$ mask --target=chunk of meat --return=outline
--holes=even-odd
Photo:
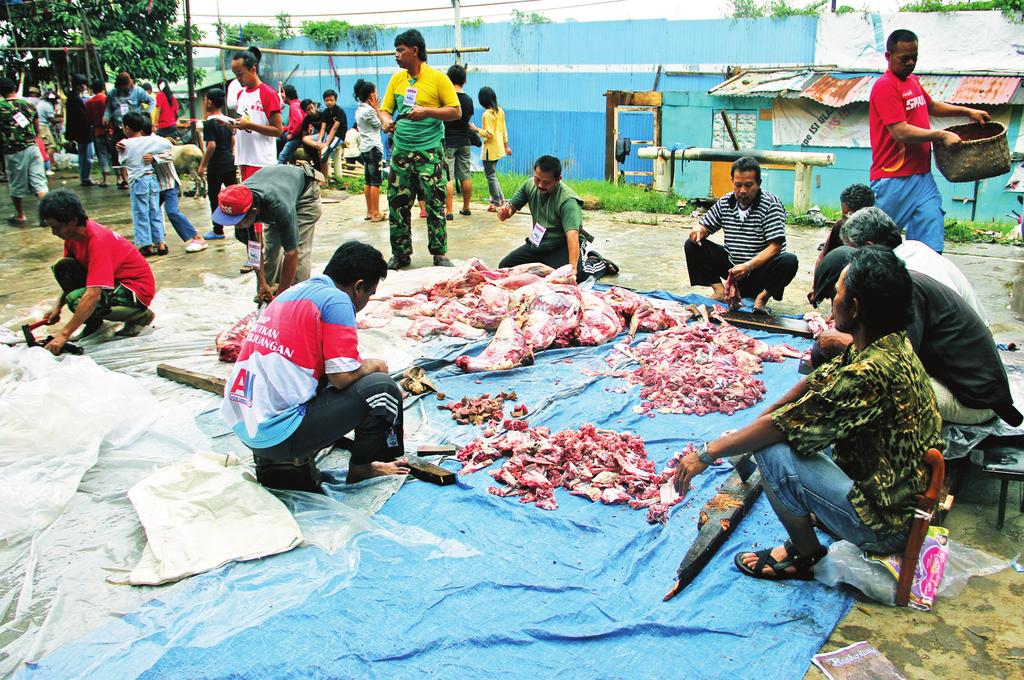
[[[612,306],[599,296],[589,292],[583,292],[581,296],[582,306],[581,316],[576,332],[576,338],[580,345],[597,346],[610,341],[623,330],[623,322]]]
[[[259,311],[253,311],[234,323],[231,327],[217,335],[215,339],[215,345],[218,351],[220,361],[227,363],[233,363],[237,360],[242,344],[259,317]]]
[[[505,318],[498,327],[494,336],[489,344],[480,355],[473,357],[466,355],[459,356],[455,362],[458,367],[468,372],[507,370],[522,365],[528,365],[533,363],[533,355],[530,347],[523,332],[511,318]]]
[[[421,317],[414,320],[410,327],[406,332],[404,336],[415,339],[424,339],[436,335],[443,334],[449,329],[449,325],[430,317]]]

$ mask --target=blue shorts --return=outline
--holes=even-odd
[[[884,178],[873,180],[870,185],[875,195],[877,207],[884,211],[900,228],[906,230],[906,238],[923,242],[940,254],[944,248],[944,212],[940,193],[931,172],[904,177]]]
[[[760,450],[753,455],[762,474],[762,481],[780,502],[795,515],[804,516],[813,513],[829,531],[867,551],[888,554],[902,550],[907,540],[906,534],[895,536],[880,535],[862,521],[848,497],[854,483],[832,460],[827,454],[821,452],[806,456],[797,455],[787,443],[778,443]]]

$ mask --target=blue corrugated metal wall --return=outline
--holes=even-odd
[[[513,158],[503,161],[500,171],[529,172],[534,158],[548,152],[563,158],[568,178],[602,178],[604,168],[605,90],[652,90],[658,65],[739,64],[812,63],[817,21],[812,17],[795,17],[781,20],[759,20],[570,22],[534,25],[490,24],[463,28],[463,45],[491,47],[489,52],[464,55],[470,74],[466,89],[473,97],[483,84],[494,88],[506,112]],[[373,79],[382,93],[396,65],[390,57],[333,59],[341,78],[339,88],[326,58],[267,55],[261,68],[265,80],[273,84],[299,66],[292,81],[301,97],[319,98],[325,88],[339,89],[341,104],[351,119],[355,106],[351,93],[356,78]],[[659,90],[705,92],[723,79],[715,75],[663,75]],[[454,29],[447,25],[421,28],[429,48],[454,47]],[[400,28],[379,32],[376,46],[341,44],[331,47],[344,50],[390,49]],[[280,46],[290,49],[324,49],[305,38],[292,38]],[[444,70],[455,61],[453,55],[437,55],[429,58],[430,65]],[[474,119],[480,123],[479,110]]]

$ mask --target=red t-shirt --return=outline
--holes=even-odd
[[[87,220],[85,240],[79,241],[70,239],[65,241],[64,256],[73,258],[86,267],[86,287],[97,287],[105,289],[113,289],[119,284],[132,291],[141,303],[149,307],[156,292],[154,276],[148,264],[133,244],[120,235],[92,220]]]
[[[107,98],[106,94],[101,92],[92,96],[84,105],[89,122],[94,126],[94,137],[103,137],[107,135],[107,128],[103,123],[103,117],[107,102]]]
[[[156,98],[156,105],[159,110],[157,122],[157,128],[160,129],[175,126],[177,122],[179,107],[177,98],[172,106],[163,91],[158,91]]]
[[[905,80],[900,80],[889,70],[875,82],[870,95],[869,120],[872,155],[870,180],[891,177],[902,177],[931,172],[931,146],[929,142],[906,144],[896,141],[887,129],[887,125],[902,122],[925,129],[930,129],[928,106],[932,100],[922,87],[916,76],[911,75]]]

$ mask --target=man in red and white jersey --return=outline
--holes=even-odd
[[[268,487],[312,491],[320,491],[320,474],[315,464],[315,454],[355,430],[347,481],[351,483],[378,476],[409,473],[404,456],[402,394],[383,361],[359,357],[355,314],[364,307],[387,272],[387,265],[378,249],[352,240],[338,247],[322,274],[284,291],[263,311],[243,343],[233,372],[226,384],[221,415],[253,453],[258,482]]]

